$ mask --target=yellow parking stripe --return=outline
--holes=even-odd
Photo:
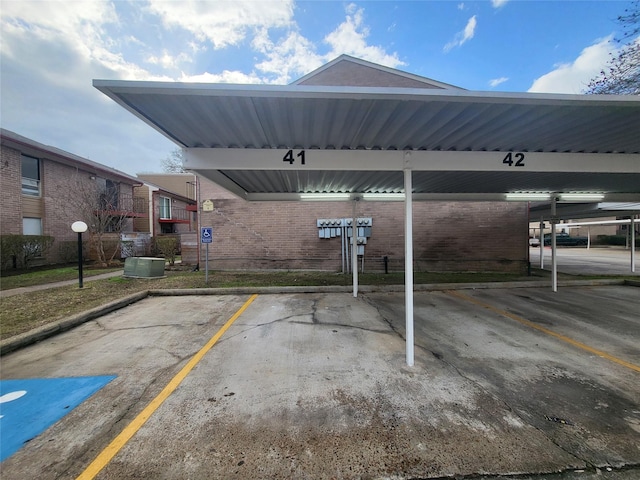
[[[226,331],[259,295],[254,294],[243,305],[207,343],[202,349],[195,354],[192,358],[180,371],[131,423],[127,425],[81,474],[77,478],[77,480],[86,480],[93,479],[112,459],[124,446],[162,404],[177,388],[191,371],[202,359],[206,353],[210,350]]]
[[[477,305],[492,311],[498,314],[514,320],[524,325],[532,328],[586,351],[628,368],[640,373],[640,366],[628,362],[618,358],[603,351],[594,348],[548,329],[530,321],[501,309],[495,307],[482,301],[467,295],[461,293],[457,291],[447,291],[447,293],[458,298]]]

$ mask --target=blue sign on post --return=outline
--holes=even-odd
[[[212,243],[213,235],[213,231],[212,227],[201,227],[201,243],[206,243],[204,244]]]

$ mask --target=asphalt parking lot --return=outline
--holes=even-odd
[[[640,479],[640,287],[621,286],[565,287],[554,293],[548,288],[500,288],[415,293],[416,365],[405,367],[403,293],[364,293],[354,299],[350,293],[296,293],[265,295],[214,295],[151,297],[2,358],[2,380],[45,379],[53,386],[39,399],[69,412],[24,441],[1,463],[2,479],[56,479],[79,478],[117,479],[306,478],[495,478],[516,475],[520,478]],[[31,387],[14,386],[22,397],[3,404],[2,420],[29,422],[33,413],[19,406]],[[93,390],[84,390],[75,409],[66,397],[75,387],[57,380],[100,379]]]

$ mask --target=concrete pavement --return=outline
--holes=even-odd
[[[620,247],[592,247],[588,249],[584,247],[573,247],[565,248],[561,247],[557,249],[558,272],[575,275],[631,275],[640,276],[640,251],[636,251],[636,272],[631,272],[631,251]],[[540,263],[540,248],[530,248],[530,262],[533,267],[538,267]],[[552,264],[550,247],[544,247],[544,270],[550,270]]]
[[[416,292],[416,366],[409,368],[404,365],[404,294],[395,292],[364,292],[356,299],[347,293],[296,293],[261,295],[254,299],[142,424],[138,417],[248,299],[250,295],[150,297],[50,339],[3,357],[3,378],[117,375],[116,379],[2,463],[3,478],[75,478],[109,447],[122,429],[133,424],[137,430],[96,473],[96,478],[395,478],[504,478],[517,473],[520,479],[564,478],[633,480],[640,476],[640,320],[637,314],[640,288],[623,286],[565,287],[557,293],[541,288]],[[560,336],[536,329],[517,319],[528,321]]]

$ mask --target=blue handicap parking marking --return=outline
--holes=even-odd
[[[105,376],[77,377],[46,379],[30,379],[0,380],[0,463],[20,449],[24,444],[41,433],[115,378],[115,375]]]

